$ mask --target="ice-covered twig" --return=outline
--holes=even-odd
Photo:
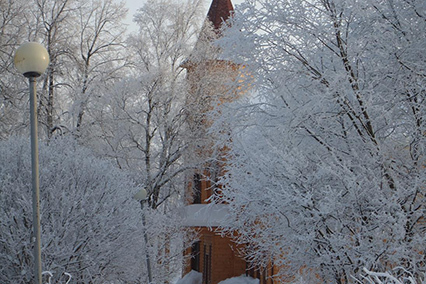
[[[402,269],[405,273],[409,275],[408,277],[403,277],[399,279],[392,275],[391,273],[387,272],[374,272],[369,270],[365,268],[363,268],[363,270],[367,276],[362,276],[364,282],[359,280],[359,279],[354,278],[357,283],[381,284],[422,284],[417,282],[410,272],[405,269],[401,267],[398,267],[393,270]]]
[[[67,284],[71,281],[72,275],[66,272],[63,273],[67,276],[68,276],[68,278],[66,284]]]
[[[42,275],[47,274],[48,276],[48,280],[47,284],[51,284],[51,278],[53,277],[53,273],[49,271],[44,271],[43,270]]]

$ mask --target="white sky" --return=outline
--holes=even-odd
[[[137,10],[138,9],[142,7],[146,2],[146,0],[124,0],[125,4],[126,2],[126,7],[129,9],[127,17],[126,22],[129,26],[127,30],[132,31],[136,30],[136,27],[133,22],[133,16]],[[207,10],[210,7],[212,0],[204,0],[204,6]],[[243,0],[231,0],[234,6],[243,2],[245,1]],[[207,11],[206,9],[206,13],[207,15]]]

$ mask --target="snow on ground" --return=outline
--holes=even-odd
[[[187,274],[181,279],[176,282],[176,284],[202,284],[202,273],[197,272],[193,270]],[[241,276],[227,279],[220,282],[217,284],[259,284],[259,279],[253,279],[253,278],[243,275]]]
[[[181,279],[176,282],[176,284],[202,284],[202,273],[192,270]]]
[[[230,278],[223,281],[219,282],[219,284],[259,284],[259,279],[256,279],[243,275],[239,277]]]

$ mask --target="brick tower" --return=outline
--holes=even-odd
[[[193,137],[187,137],[191,141],[196,141],[192,148],[192,159],[204,162],[202,167],[188,176],[187,195],[188,204],[185,209],[186,226],[196,228],[199,234],[199,240],[192,244],[192,248],[187,251],[189,258],[184,273],[194,270],[202,273],[202,284],[216,284],[226,279],[243,275],[248,275],[260,279],[261,284],[272,283],[272,280],[266,280],[266,274],[248,268],[252,267],[241,257],[240,248],[230,238],[222,236],[216,233],[216,228],[226,219],[227,209],[227,204],[209,205],[209,199],[212,195],[220,193],[220,189],[215,185],[215,181],[221,174],[225,161],[212,157],[224,149],[213,150],[214,138],[206,131],[213,121],[205,115],[217,105],[233,100],[242,95],[245,89],[240,84],[244,75],[244,66],[232,62],[221,57],[221,49],[214,44],[215,40],[220,38],[223,25],[230,25],[229,21],[233,14],[233,6],[230,0],[213,0],[208,12],[207,17],[191,56],[182,66],[187,70],[187,78],[190,88],[187,100],[189,112],[188,126]]]
[[[231,239],[216,234],[215,230],[226,214],[226,205],[218,205],[212,208],[208,200],[218,189],[214,185],[215,178],[220,175],[221,169],[220,163],[212,163],[209,159],[213,153],[212,147],[214,138],[210,137],[206,131],[211,122],[205,114],[217,104],[232,100],[236,93],[233,89],[241,66],[220,58],[220,50],[212,43],[221,36],[221,28],[233,15],[233,6],[230,0],[213,0],[208,12],[207,17],[191,56],[182,66],[187,70],[187,79],[190,87],[187,103],[189,110],[188,126],[191,134],[189,140],[197,141],[193,148],[192,159],[200,161],[207,161],[199,169],[188,176],[187,193],[188,205],[185,210],[186,220],[186,226],[197,228],[199,239],[186,254],[190,256],[184,271],[185,274],[193,270],[203,273],[202,284],[216,284],[225,279],[246,274],[246,262],[239,256],[238,249]]]
[[[188,204],[185,209],[186,226],[196,228],[199,233],[199,238],[186,253],[189,257],[184,273],[194,270],[202,273],[202,284],[216,284],[225,279],[245,275],[260,279],[260,284],[273,284],[274,265],[270,263],[267,269],[256,270],[241,257],[241,248],[233,242],[231,237],[225,237],[216,233],[216,228],[226,221],[227,209],[227,204],[213,205],[209,203],[210,197],[216,194],[220,194],[220,189],[215,185],[215,181],[221,174],[226,161],[219,158],[225,149],[213,149],[215,139],[207,130],[212,123],[211,119],[206,114],[216,106],[234,100],[245,93],[251,87],[245,85],[243,77],[247,76],[244,66],[225,59],[221,55],[221,49],[213,42],[222,36],[222,28],[230,23],[230,19],[233,15],[233,6],[230,0],[213,0],[208,12],[207,17],[191,56],[182,66],[187,70],[187,79],[190,87],[187,102],[189,113],[188,125],[190,132],[189,141],[196,141],[192,147],[192,160],[204,165],[187,178],[187,196]]]

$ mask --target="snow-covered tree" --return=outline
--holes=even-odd
[[[68,80],[64,78],[64,72],[70,65],[70,59],[72,56],[73,29],[68,28],[74,24],[76,19],[73,15],[77,2],[73,0],[61,0],[57,1],[47,0],[36,0],[34,5],[29,10],[26,14],[29,19],[27,31],[28,35],[28,40],[35,41],[41,41],[48,51],[50,59],[50,63],[45,75],[40,79],[43,83],[42,89],[38,95],[39,100],[38,107],[38,117],[43,134],[47,137],[51,137],[55,129],[54,125],[58,123],[58,117],[62,112],[59,108],[60,88],[69,85]]]
[[[252,96],[221,108],[216,131],[220,133],[225,123],[231,131],[231,137],[227,132],[219,146],[228,148],[226,172],[222,180],[224,189],[217,197],[218,201],[230,203],[232,221],[225,231],[238,231],[238,242],[247,244],[247,258],[260,265],[269,260],[281,267],[281,277],[290,277],[301,271],[318,275],[321,281],[343,283],[354,281],[349,277],[361,272],[362,267],[382,271],[391,266],[400,265],[412,271],[418,276],[425,272],[425,214],[426,166],[425,145],[426,140],[425,115],[426,78],[424,53],[426,22],[426,3],[422,1],[385,0],[381,1],[324,0],[304,1],[282,0],[249,0],[238,8],[235,22],[222,42],[235,62],[245,64],[252,89]]]
[[[185,70],[181,66],[182,62],[188,58],[196,38],[201,20],[200,13],[200,1],[163,1],[148,1],[136,14],[134,18],[139,27],[139,31],[131,35],[127,42],[127,54],[131,59],[127,74],[101,96],[91,114],[97,119],[88,129],[90,134],[85,141],[99,153],[111,159],[122,169],[130,172],[135,181],[148,192],[148,204],[144,204],[144,213],[148,224],[147,238],[150,252],[149,256],[155,281],[161,282],[166,281],[177,271],[175,263],[182,261],[182,232],[178,226],[177,209],[181,204],[184,189],[183,174],[188,167],[183,162],[183,156],[188,147],[185,138],[185,130],[186,108],[185,104],[186,90]]]
[[[0,1],[1,13],[1,40],[0,45],[2,66],[0,70],[1,74],[1,118],[0,126],[3,130],[1,136],[6,137],[11,134],[21,133],[28,121],[20,118],[20,113],[27,111],[28,91],[22,76],[17,73],[13,64],[14,52],[19,45],[27,41],[37,41],[43,44],[49,52],[50,58],[50,64],[44,75],[39,78],[38,103],[38,114],[40,126],[40,134],[49,138],[56,133],[72,132],[81,136],[83,131],[82,126],[89,125],[95,120],[90,116],[91,110],[96,104],[96,99],[103,95],[104,91],[123,75],[121,72],[126,64],[124,17],[127,11],[124,7],[124,3],[111,0],[96,0],[90,1],[68,0],[53,1],[49,0],[35,0],[33,6],[22,0]]]
[[[124,2],[117,2],[113,0],[95,0],[91,1],[84,1],[77,7],[78,18],[76,46],[74,57],[74,63],[76,68],[72,68],[73,80],[73,101],[70,113],[72,118],[71,129],[77,135],[84,135],[82,128],[85,125],[89,125],[95,120],[91,115],[91,109],[96,107],[99,99],[106,91],[110,87],[124,75],[122,71],[125,67],[127,63],[126,57],[127,57],[125,41],[125,28],[122,23],[127,11],[124,6]]]
[[[200,8],[200,1],[190,1],[183,3],[176,1],[150,1],[141,8],[135,16],[135,20],[140,28],[139,32],[131,36],[128,42],[128,53],[132,53],[132,67],[127,76],[115,85],[103,98],[103,102],[98,107],[98,122],[93,128],[103,143],[99,151],[105,153],[115,160],[119,167],[133,171],[137,177],[136,179],[145,187],[149,196],[150,207],[154,209],[160,206],[169,196],[175,195],[183,190],[181,183],[173,182],[182,174],[186,167],[182,164],[182,156],[186,148],[184,136],[186,83],[184,70],[181,66],[182,62],[188,57],[193,43],[196,39]]]
[[[22,15],[25,10],[25,2],[18,0],[2,0],[0,3],[0,139],[4,139],[12,134],[20,133],[25,128],[26,122],[21,113],[26,111],[29,112],[26,102],[28,102],[28,91],[24,93],[20,91],[24,85],[18,73],[15,69],[13,62],[14,52],[21,42],[22,39],[26,38],[26,22]]]
[[[75,141],[68,139],[50,140],[50,145],[40,144],[40,180],[42,255],[42,270],[54,272],[54,277],[65,277],[62,273],[70,273],[75,283],[100,283],[126,281],[135,281],[143,275],[144,265],[141,257],[144,247],[141,238],[142,231],[139,208],[132,198],[137,189],[129,177],[110,163],[95,157],[90,151],[78,145]],[[0,232],[0,283],[32,283],[33,266],[31,170],[30,149],[28,140],[14,137],[0,143]]]

